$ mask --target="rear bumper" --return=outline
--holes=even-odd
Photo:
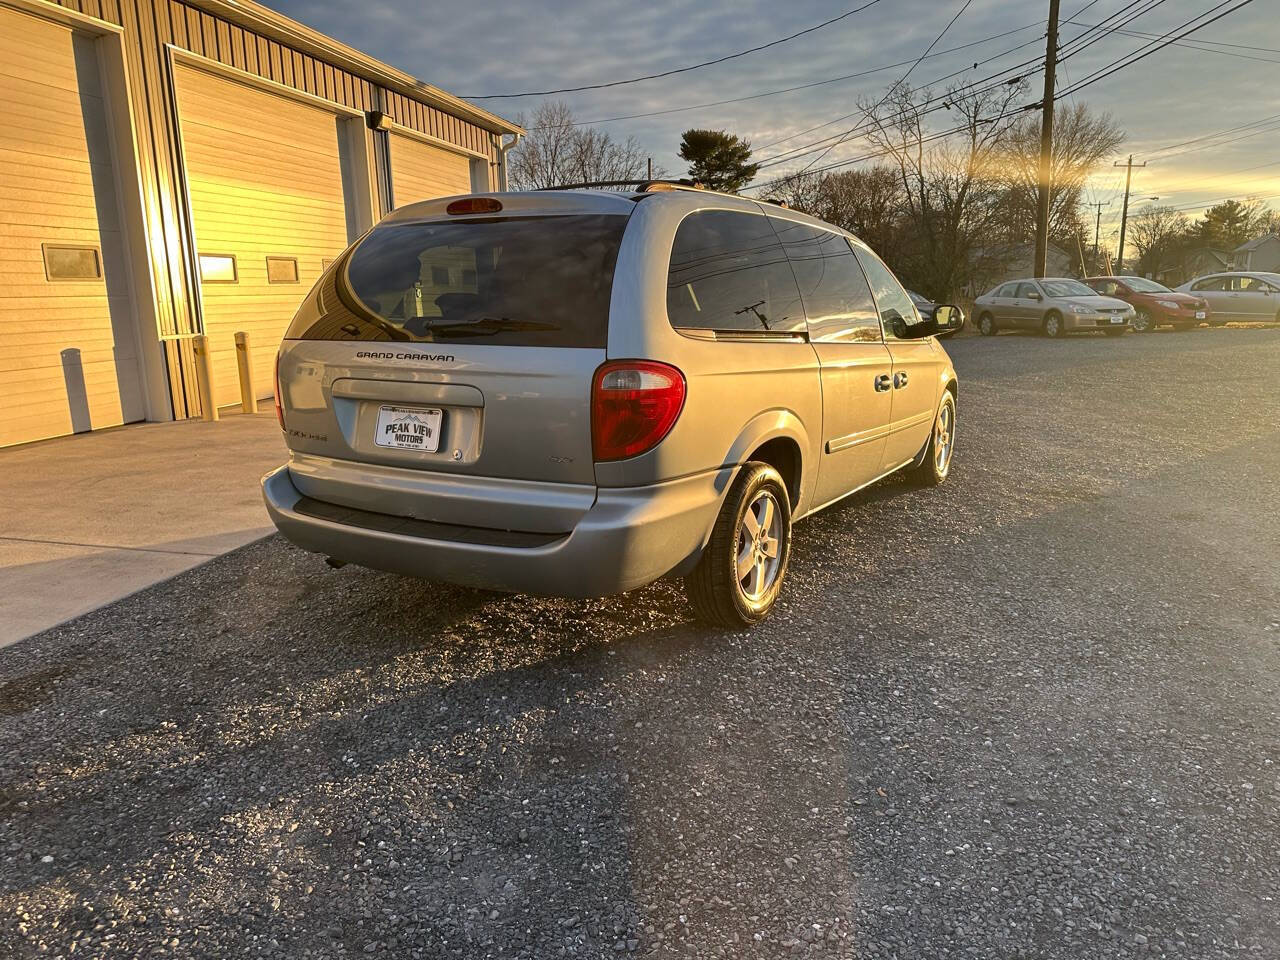
[[[286,464],[265,476],[262,483],[268,513],[281,534],[302,548],[344,561],[400,574],[482,588],[550,596],[585,597],[604,596],[640,587],[670,573],[684,573],[697,561],[733,475],[732,467],[645,487],[599,488],[595,502],[565,535],[526,535],[417,521],[344,508],[320,509],[296,488]]]

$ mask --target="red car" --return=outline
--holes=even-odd
[[[1086,278],[1083,282],[1101,294],[1117,298],[1135,307],[1136,315],[1129,324],[1138,333],[1153,332],[1158,325],[1170,325],[1179,330],[1191,329],[1205,322],[1210,322],[1210,311],[1207,301],[1191,294],[1176,292],[1157,282],[1136,276]]]

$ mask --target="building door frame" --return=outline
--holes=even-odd
[[[0,0],[0,6],[68,27],[72,32],[92,39],[105,102],[115,202],[120,219],[126,269],[125,284],[136,351],[145,417],[149,422],[174,420],[174,405],[162,344],[150,255],[151,239],[145,215],[140,156],[126,57],[124,31],[121,26],[74,11],[47,0]]]

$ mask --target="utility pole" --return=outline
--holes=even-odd
[[[1116,162],[1112,165],[1116,167],[1123,166],[1127,167],[1126,179],[1119,239],[1115,267],[1115,271],[1118,276],[1122,272],[1123,264],[1126,231],[1132,170],[1134,166],[1132,154],[1125,163]],[[1146,162],[1144,161],[1139,167],[1146,167]]]
[[[647,179],[652,181],[653,175],[652,162],[652,158],[650,156],[647,160]]]
[[[1050,0],[1047,35],[1038,186],[1037,218],[1034,271],[1036,277],[1044,277],[1047,271],[1048,228],[1052,171],[1051,165],[1053,116],[1058,35],[1059,0]]]
[[[1097,207],[1095,230],[1094,257],[1095,265],[1098,261],[1099,251],[1100,220],[1102,207],[1110,205],[1110,201],[1087,204]]]

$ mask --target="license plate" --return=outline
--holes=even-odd
[[[1206,311],[1196,311],[1195,315],[1195,319],[1200,320],[1204,320],[1206,317]]]
[[[1125,322],[1125,318],[1121,317],[1112,317],[1110,321],[1113,324],[1121,324]]]
[[[374,441],[378,446],[427,452],[437,452],[439,445],[443,411],[438,408],[421,408],[384,405],[379,408]]]

